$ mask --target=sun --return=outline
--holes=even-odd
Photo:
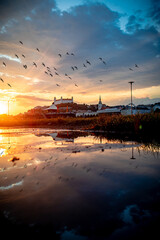
[[[0,102],[0,114],[7,114],[8,110],[7,104],[3,102]]]

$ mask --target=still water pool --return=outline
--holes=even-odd
[[[15,235],[15,236],[42,237],[48,235],[52,237],[46,239],[74,240],[98,240],[105,239],[109,240],[122,239],[139,239],[145,237],[145,239],[158,239],[159,234],[159,230],[158,226],[160,218],[160,160],[159,153],[160,149],[158,144],[145,144],[136,142],[128,141],[109,140],[104,136],[99,137],[89,132],[42,129],[24,129],[0,129],[0,219],[1,233]]]

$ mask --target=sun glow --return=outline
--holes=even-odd
[[[0,102],[0,114],[7,114],[8,110],[7,103],[5,102]]]

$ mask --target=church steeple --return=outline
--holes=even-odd
[[[101,98],[101,94],[99,97],[99,104],[102,104]]]
[[[102,106],[101,95],[99,97],[98,110],[101,110]]]

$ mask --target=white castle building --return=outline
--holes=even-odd
[[[71,99],[63,98],[61,97],[60,99],[56,99],[56,97],[54,97],[54,101],[53,104],[56,105],[64,103],[73,103],[73,96]]]

